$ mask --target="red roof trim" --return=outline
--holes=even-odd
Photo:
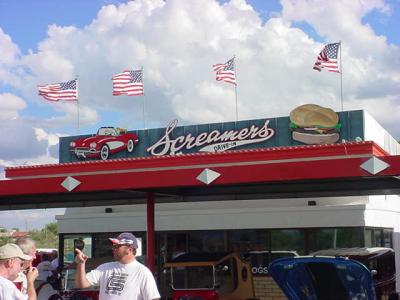
[[[382,149],[371,142],[356,143],[335,145],[277,148],[266,150],[238,151],[210,154],[195,154],[176,156],[143,158],[141,159],[102,161],[83,163],[76,163],[7,169],[12,174],[16,175],[16,179],[0,181],[0,196],[7,197],[22,195],[90,192],[135,189],[135,190],[168,187],[184,187],[207,186],[196,178],[206,167],[222,175],[208,186],[219,185],[232,185],[303,180],[334,179],[365,177],[399,176],[400,172],[400,156],[388,156]],[[378,156],[390,166],[376,175],[371,174],[361,168],[361,164],[373,156]],[[67,192],[61,184],[67,176],[72,176],[81,183],[72,192]]]
[[[326,158],[277,163],[266,163],[262,162],[238,166],[228,165],[217,167],[212,167],[212,170],[221,174],[215,181],[208,185],[199,181],[197,177],[204,169],[204,167],[172,168],[167,170],[151,171],[144,171],[102,174],[88,174],[74,176],[81,184],[69,193],[60,185],[66,177],[53,177],[11,180],[3,180],[0,185],[0,196],[4,197],[22,195],[64,193],[72,194],[82,192],[122,190],[134,190],[169,187],[185,187],[245,184],[302,180],[353,178],[362,177],[373,177],[398,176],[400,172],[400,156],[388,156],[379,158],[390,164],[388,168],[376,175],[372,175],[360,167],[370,157],[353,157],[336,159]]]
[[[12,179],[57,176],[63,176],[84,173],[94,173],[101,172],[112,173],[116,170],[125,170],[127,171],[135,169],[154,169],[170,167],[188,167],[196,165],[200,165],[257,161],[298,159],[305,158],[328,157],[348,157],[356,155],[385,156],[389,154],[373,142],[354,142],[354,143],[323,145],[315,145],[284,147],[278,147],[248,150],[241,150],[212,153],[202,153],[186,154],[171,156],[131,158],[127,159],[118,159],[103,161],[90,161],[32,166],[10,167],[5,169],[6,177]]]

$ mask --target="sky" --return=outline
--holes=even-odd
[[[340,78],[343,83],[343,110],[365,109],[396,138],[400,140],[400,130],[397,119],[400,112],[400,0],[339,0],[335,1],[313,0],[219,0],[147,0],[125,1],[99,0],[36,0],[0,0],[0,130],[3,141],[0,145],[0,178],[4,178],[4,167],[53,163],[58,163],[58,139],[62,136],[95,133],[100,126],[124,127],[129,130],[164,127],[173,119],[178,119],[180,125],[232,121],[236,118],[235,91],[232,85],[216,81],[211,65],[225,62],[235,55],[239,120],[287,116],[298,104],[313,103],[341,111]],[[32,229],[54,220],[54,215],[63,213],[62,209],[0,212],[0,226]],[[145,97],[112,96],[111,76],[127,69],[143,68]],[[79,119],[77,103],[47,102],[37,95],[37,85],[67,81],[77,77],[79,84]],[[341,47],[342,75],[325,71],[319,72],[312,69],[318,54],[325,44],[340,41]]]

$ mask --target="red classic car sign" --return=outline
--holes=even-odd
[[[136,143],[137,144],[139,140],[136,134],[127,133],[126,129],[110,127],[101,127],[98,131],[96,135],[90,137],[84,138],[80,138],[75,140],[70,143],[71,151],[75,154],[77,158],[96,158],[100,157],[103,161],[104,160],[108,159],[110,155],[122,151],[126,149],[130,154],[134,149]]]

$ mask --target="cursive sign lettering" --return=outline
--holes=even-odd
[[[163,137],[153,145],[147,148],[147,152],[155,156],[179,154],[185,149],[188,150],[197,147],[203,147],[198,150],[204,152],[220,152],[240,146],[248,144],[257,143],[270,139],[275,133],[274,129],[268,127],[269,120],[265,121],[264,125],[260,127],[254,125],[238,130],[228,130],[221,133],[219,130],[214,130],[208,133],[206,132],[201,133],[196,136],[192,136],[192,134],[182,135],[174,139],[170,137],[178,122],[177,120],[173,120],[168,126]]]

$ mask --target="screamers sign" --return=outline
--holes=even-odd
[[[165,128],[140,129],[131,131],[121,132],[116,129],[117,134],[112,134],[113,142],[103,139],[100,133],[88,135],[60,137],[60,163],[73,162],[83,160],[95,160],[104,159],[109,154],[107,159],[113,159],[170,155],[176,155],[182,153],[211,152],[220,152],[228,150],[250,149],[302,145],[300,141],[293,139],[292,135],[293,129],[288,127],[291,122],[288,116],[284,117],[244,120],[235,122],[215,123],[179,126],[177,121],[173,121]],[[359,137],[364,138],[364,118],[363,111],[338,112],[341,127],[339,140],[343,139],[352,141]],[[101,127],[108,132],[112,127]],[[85,141],[85,145],[78,143],[81,139]]]
[[[179,154],[184,152],[182,150],[189,150],[197,147],[199,152],[220,152],[238,147],[244,145],[262,142],[271,138],[275,133],[274,129],[268,127],[269,120],[265,121],[264,125],[260,127],[253,125],[237,130],[227,130],[222,132],[218,130],[213,130],[209,132],[203,132],[194,137],[192,134],[182,135],[172,139],[173,130],[177,127],[178,120],[173,120],[166,129],[164,136],[151,146],[147,148],[147,152],[155,156]]]

